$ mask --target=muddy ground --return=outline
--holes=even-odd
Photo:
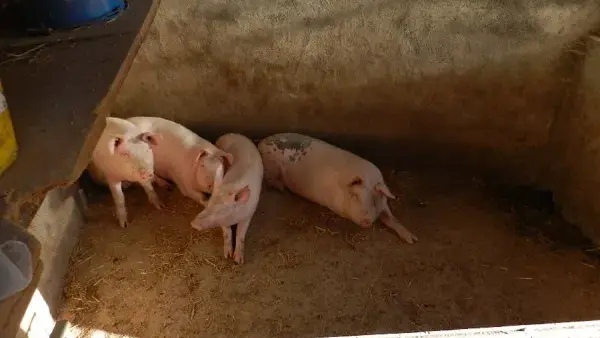
[[[79,326],[139,337],[300,337],[400,332],[593,319],[600,318],[600,276],[596,260],[584,251],[587,243],[574,232],[546,234],[538,229],[564,229],[548,208],[514,199],[514,195],[499,195],[476,179],[386,170],[387,181],[399,198],[391,203],[392,210],[421,240],[415,245],[404,244],[391,232],[380,225],[364,230],[300,198],[266,189],[247,236],[246,263],[240,267],[222,257],[222,237],[219,229],[201,233],[191,229],[188,223],[200,209],[176,191],[158,191],[168,207],[162,212],[153,209],[140,188],[126,193],[131,225],[125,230],[117,226],[109,193],[101,194],[99,203],[91,204],[89,222],[72,257],[62,316]]]

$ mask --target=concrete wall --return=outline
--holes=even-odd
[[[555,155],[552,162],[556,172],[550,179],[551,185],[557,193],[557,200],[563,208],[563,214],[569,219],[577,223],[596,243],[600,243],[600,179],[600,37],[586,39],[588,48],[584,63],[581,68],[581,85],[574,93],[574,99],[571,106],[567,106],[557,118],[558,126],[555,131],[552,150]]]
[[[554,189],[566,212],[585,223],[596,217],[600,209],[595,194],[600,163],[594,133],[600,126],[598,115],[598,85],[599,52],[596,44],[586,59],[587,34],[600,25],[600,3],[596,0],[523,0],[517,1],[417,0],[397,1],[327,0],[227,1],[163,0],[157,17],[122,89],[114,115],[156,115],[180,121],[211,139],[224,132],[235,131],[258,137],[281,131],[299,131],[322,137],[380,163],[387,161],[401,167],[404,162],[426,163],[481,172],[515,183],[534,183]],[[585,68],[582,91],[578,91],[582,64]]]
[[[156,115],[178,120],[210,137],[226,131],[236,131],[258,136],[281,131],[301,131],[324,137],[375,160],[441,160],[487,168],[513,179],[516,174],[525,181],[534,178],[538,169],[530,165],[547,142],[555,112],[561,104],[564,87],[574,85],[566,81],[572,73],[572,65],[562,59],[576,41],[600,21],[600,6],[596,0],[570,1],[547,0],[529,1],[488,1],[444,0],[428,1],[284,0],[271,2],[163,0],[156,19],[119,96],[115,115]]]
[[[43,264],[43,270],[36,290],[21,322],[20,328],[28,330],[21,330],[17,336],[18,338],[25,337],[33,338],[48,337],[54,328],[56,315],[61,303],[65,277],[68,270],[71,253],[77,242],[80,230],[84,226],[85,201],[80,192],[79,188],[76,184],[66,188],[55,188],[48,192],[27,229],[41,244],[40,260]]]

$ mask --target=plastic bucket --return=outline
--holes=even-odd
[[[0,175],[2,175],[8,167],[14,163],[17,157],[18,149],[14,130],[6,99],[3,92],[3,88],[0,81]]]
[[[127,6],[126,0],[24,0],[22,7],[25,18],[31,28],[37,28],[41,27],[55,29],[68,29],[91,24],[95,22],[108,21],[119,15]]]

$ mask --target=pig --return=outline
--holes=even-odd
[[[386,200],[395,198],[386,185],[379,169],[372,163],[354,154],[318,139],[295,133],[283,133],[267,137],[259,142],[258,148],[263,160],[265,171],[264,176],[266,184],[281,191],[288,190],[329,209],[335,213],[365,228],[372,226],[377,219],[397,233],[399,237],[408,243],[414,243],[418,239],[393,216]]]
[[[155,191],[152,184],[154,177],[154,164],[151,146],[147,141],[153,139],[153,134],[141,132],[134,124],[123,119],[112,117],[107,117],[105,127],[93,152],[91,161],[88,167],[89,174],[96,182],[108,185],[116,207],[116,214],[120,227],[126,228],[128,223],[126,207],[122,184],[128,182],[137,182],[142,186],[147,195],[150,202],[158,209],[162,209],[162,204]]]
[[[182,194],[203,205],[209,201],[206,193],[212,193],[215,174],[223,165],[230,165],[233,161],[233,156],[223,151],[185,127],[175,122],[163,118],[138,116],[127,119],[141,130],[149,133],[148,137],[152,138],[148,143],[152,144],[152,149],[154,156],[154,165],[155,173],[165,185],[164,178],[174,182]]]
[[[262,186],[263,172],[263,166],[260,154],[252,141],[241,134],[227,134],[220,137],[215,143],[217,147],[233,155],[234,160],[231,166],[223,166],[218,169],[215,178],[215,184],[212,195],[205,209],[197,215],[191,223],[192,227],[198,230],[203,230],[218,227],[222,228],[224,240],[224,255],[227,259],[232,257],[237,264],[244,264],[244,244],[246,233],[256,209],[259,199]],[[235,248],[232,245],[232,227],[237,223]]]

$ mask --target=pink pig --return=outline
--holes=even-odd
[[[144,189],[150,201],[156,208],[160,209],[162,205],[152,185],[154,177],[153,160],[153,155],[147,140],[154,137],[149,133],[143,133],[132,123],[120,118],[106,117],[106,126],[92,154],[92,160],[88,167],[88,171],[94,180],[100,183],[104,183],[109,186],[116,208],[117,218],[121,227],[125,228],[128,222],[124,196],[121,185],[126,181],[139,183]]]
[[[205,193],[211,193],[216,172],[225,164],[231,164],[233,156],[221,150],[182,125],[169,120],[157,117],[133,117],[128,119],[141,130],[150,132],[152,148],[154,155],[154,166],[156,175],[160,177],[161,184],[166,184],[162,178],[170,179],[176,184],[182,194],[203,205],[207,203],[208,199]]]
[[[369,227],[379,218],[385,225],[393,230],[406,242],[413,243],[418,239],[392,215],[387,203],[388,198],[395,198],[386,185],[379,169],[372,163],[356,155],[317,139],[308,136],[292,133],[284,133],[270,136],[262,140],[258,146],[265,168],[265,180],[267,184],[281,190],[285,188],[311,201],[326,207],[339,215],[352,221],[362,227]]]
[[[235,159],[230,167],[221,167],[217,172],[213,193],[206,207],[191,223],[192,227],[199,230],[203,230],[216,227],[222,227],[224,239],[224,256],[229,259],[232,255],[235,262],[241,265],[244,261],[244,244],[246,233],[258,203],[261,190],[263,174],[263,166],[260,154],[252,141],[241,134],[227,134],[220,137],[215,144],[222,150],[232,154]],[[232,245],[232,231],[231,226],[237,223],[235,250]]]

